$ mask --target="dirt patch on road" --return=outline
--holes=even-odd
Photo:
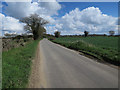
[[[44,77],[43,73],[43,69],[40,67],[42,67],[42,63],[41,65],[42,61],[41,63],[42,55],[40,49],[40,41],[37,48],[35,59],[32,61],[32,67],[30,68],[32,68],[29,79],[28,88],[44,88],[46,84],[45,85],[45,81],[43,77]]]

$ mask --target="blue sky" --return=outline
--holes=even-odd
[[[118,33],[117,28],[118,7],[118,2],[57,2],[56,0],[52,0],[55,1],[54,3],[48,2],[45,3],[41,2],[40,3],[36,2],[32,3],[28,2],[20,3],[10,2],[6,4],[4,2],[3,5],[4,5],[2,13],[0,14],[4,21],[3,22],[3,30],[10,30],[10,32],[15,32],[22,33],[24,32],[23,27],[24,29],[24,24],[20,22],[19,23],[19,19],[27,16],[33,13],[36,13],[42,17],[50,22],[50,24],[46,26],[47,32],[47,33],[52,34],[56,31],[60,31],[62,35],[71,34],[83,34],[84,30],[88,30],[91,34],[95,33],[96,34],[108,34],[109,29],[110,30],[114,30],[116,33],[116,34]]]
[[[78,9],[82,10],[86,8],[94,6],[95,7],[99,7],[99,8],[104,14],[111,15],[115,17],[118,17],[118,2],[60,2],[60,3],[63,7],[62,8],[59,12],[59,16],[63,16],[66,12],[67,13],[72,10],[76,8],[80,8]]]
[[[59,15],[56,17],[60,17],[64,15],[66,14],[64,13],[68,13],[72,10],[76,8],[80,8],[78,9],[82,10],[86,8],[94,6],[95,7],[99,7],[100,10],[105,14],[110,15],[116,17],[118,17],[118,2],[59,2],[60,5],[61,3],[62,8],[59,10],[58,11]],[[7,5],[4,1],[2,4],[7,6]],[[4,7],[3,10],[4,12]]]
[[[102,14],[105,14],[109,16],[116,17],[117,18],[118,17],[118,2],[61,2],[59,4],[61,4],[62,8],[60,10],[58,10],[58,12],[59,13],[57,17],[60,18],[63,16],[67,13],[71,12],[72,10],[75,10],[75,8],[79,8],[80,11],[84,10],[85,9],[91,7],[99,8],[100,11],[102,12]],[[108,34],[107,32],[108,32],[108,29],[110,30],[110,28],[107,29],[106,28],[103,28],[103,29],[106,29],[106,31],[104,32],[104,30],[101,30],[100,32],[98,32],[98,34],[102,34],[102,33]],[[68,32],[66,34],[68,34]],[[118,31],[115,31],[118,32]],[[107,22],[107,21],[106,21]],[[101,26],[102,27],[102,26]],[[111,28],[112,29],[112,28]],[[94,32],[93,32],[94,33]],[[96,32],[95,32],[96,33]],[[105,33],[106,32],[106,33]],[[70,34],[71,34],[71,33]]]

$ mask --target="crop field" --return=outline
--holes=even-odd
[[[63,37],[57,38],[54,40],[52,41],[54,42],[62,45],[66,47],[80,51],[84,53],[86,53],[98,58],[99,59],[107,61],[114,64],[118,64],[119,60],[120,60],[118,56],[118,38],[120,37],[115,37],[99,36],[90,36],[88,37]]]

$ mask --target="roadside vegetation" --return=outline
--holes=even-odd
[[[32,40],[33,40],[31,36],[30,35],[26,37],[25,37],[21,35],[17,35],[19,36],[8,38],[4,37],[3,39],[2,37],[2,47],[3,45],[2,51],[7,51],[13,48],[16,48],[21,46],[25,46],[27,43],[28,42]]]
[[[30,72],[32,62],[32,58],[33,59],[35,55],[35,51],[36,51],[39,40],[35,40],[37,41],[32,41],[28,43],[23,47],[22,46],[18,48],[14,48],[10,50],[6,51],[5,50],[2,54],[2,68],[3,66],[2,71],[3,71],[2,74],[3,77],[1,78],[3,78],[2,83],[2,87],[5,88],[25,88],[28,82],[28,79]]]
[[[71,36],[73,37],[63,37],[57,38],[53,40],[52,41],[56,43],[60,44],[68,48],[76,50],[81,52],[87,55],[89,55],[103,61],[103,60],[116,65],[119,65],[120,61],[120,57],[118,57],[119,53],[118,52],[118,41],[119,37],[109,36],[96,36],[80,37],[75,37]]]
[[[25,17],[20,20],[21,22],[26,23],[24,29],[27,32],[22,35],[12,34],[10,34],[8,33],[4,35],[6,36],[2,38],[3,42],[2,62],[2,87],[3,89],[8,88],[26,88],[28,83],[28,79],[30,75],[30,73],[32,61],[35,55],[35,52],[37,48],[38,42],[39,44],[40,39],[44,37],[46,33],[46,28],[45,30],[44,25],[48,23],[47,21],[40,17],[36,14],[32,14],[28,17]]]
[[[59,31],[55,31],[54,33],[56,38],[60,37],[60,32]]]

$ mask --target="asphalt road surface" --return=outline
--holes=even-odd
[[[50,41],[46,39],[42,39],[44,40],[40,41],[40,50],[42,57],[41,62],[42,74],[40,77],[43,79],[40,81],[44,81],[42,83],[42,87],[45,88],[117,88],[118,86],[118,71],[117,69],[101,63],[97,62],[86,57],[81,55],[78,53],[72,50],[68,49],[64,47],[51,42],[52,41]]]

